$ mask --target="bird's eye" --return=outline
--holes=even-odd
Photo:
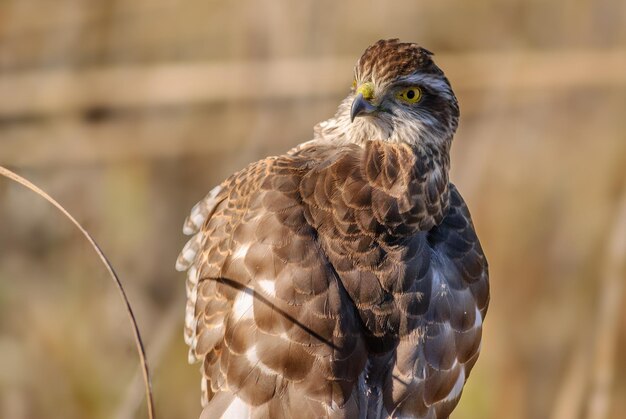
[[[352,89],[356,89],[357,85],[357,82],[355,78],[352,83]]]
[[[397,94],[397,97],[406,102],[411,104],[416,103],[421,99],[422,93],[420,87],[415,86],[404,89]]]

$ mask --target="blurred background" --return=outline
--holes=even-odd
[[[351,85],[353,64],[367,45],[381,38],[396,37],[428,47],[447,74],[460,100],[462,119],[453,147],[452,176],[469,205],[491,269],[492,302],[485,326],[482,353],[452,419],[617,419],[626,417],[626,298],[624,260],[626,253],[626,5],[623,0],[491,0],[357,1],[305,0],[175,1],[171,0],[97,1],[1,0],[0,5],[0,163],[25,176],[57,198],[92,233],[119,272],[137,314],[151,364],[157,411],[160,418],[196,418],[200,412],[198,366],[189,366],[182,336],[184,277],[172,268],[184,241],[180,226],[189,210],[212,186],[248,163],[311,138],[313,124],[330,116]],[[132,337],[122,302],[91,248],[68,221],[31,192],[0,178],[0,417],[10,419],[43,418],[145,418],[146,414]]]

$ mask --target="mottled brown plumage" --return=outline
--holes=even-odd
[[[482,326],[489,298],[486,262],[464,201],[448,179],[450,144],[458,118],[458,107],[447,80],[432,61],[428,50],[393,40],[380,42],[367,49],[355,68],[358,81],[378,83],[371,113],[350,123],[349,105],[355,98],[354,90],[340,107],[336,116],[316,127],[316,138],[283,155],[264,159],[231,176],[194,207],[185,225],[185,233],[194,235],[180,255],[176,268],[188,271],[185,338],[190,347],[190,361],[202,361],[203,417],[308,418],[371,418],[396,417],[446,419],[459,400],[464,383],[478,356]],[[419,104],[408,106],[390,97],[396,83],[419,83],[426,96]]]

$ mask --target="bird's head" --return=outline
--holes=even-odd
[[[367,48],[355,66],[354,82],[350,93],[340,106],[335,119],[342,126],[346,140],[359,143],[368,140],[382,140],[408,143],[412,145],[441,148],[448,146],[457,127],[459,115],[458,102],[445,75],[432,60],[432,53],[416,44],[400,42],[396,39],[379,41]]]

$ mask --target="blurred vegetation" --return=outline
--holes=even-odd
[[[62,203],[97,239],[123,279],[146,340],[159,418],[197,417],[200,411],[198,366],[188,366],[182,335],[185,279],[172,268],[185,239],[180,231],[186,212],[214,185],[249,162],[311,138],[313,124],[330,116],[350,85],[352,64],[367,45],[380,38],[394,37],[417,42],[430,49],[451,80],[461,103],[462,122],[453,147],[452,178],[467,200],[491,267],[492,302],[485,326],[482,354],[453,419],[487,419],[568,418],[615,419],[626,417],[626,299],[623,241],[626,183],[626,4],[623,0],[540,1],[457,0],[417,1],[244,0],[236,2],[196,0],[77,1],[5,0],[0,3],[0,162],[34,181]],[[132,335],[117,294],[91,249],[67,221],[29,192],[0,179],[0,418],[135,418],[146,417]]]

